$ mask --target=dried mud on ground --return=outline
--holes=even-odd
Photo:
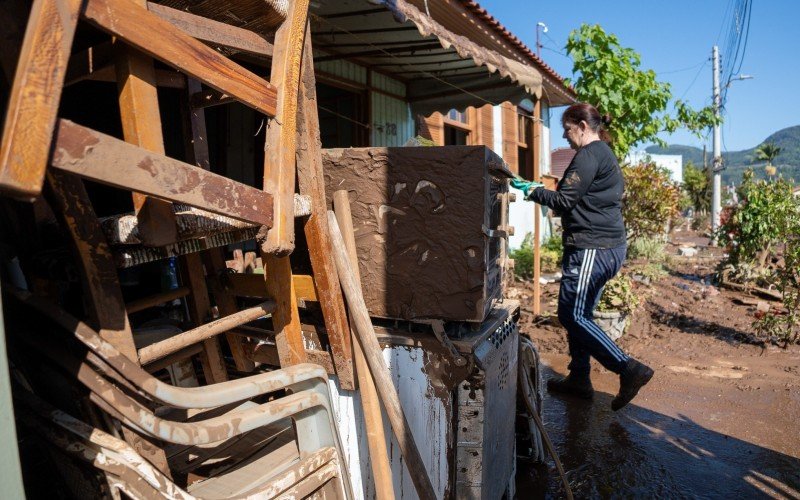
[[[752,334],[758,297],[709,285],[721,250],[706,247],[707,241],[691,233],[679,232],[671,234],[669,275],[648,286],[637,286],[637,292],[647,288],[647,298],[634,315],[630,328],[618,342],[625,352],[656,369],[655,377],[629,406],[616,413],[610,410],[610,402],[619,387],[618,377],[592,361],[592,380],[597,392],[592,403],[546,395],[543,411],[545,423],[564,464],[577,498],[659,497],[678,498],[800,498],[800,346],[779,347],[762,343]],[[566,373],[569,360],[565,332],[556,322],[534,318],[530,304],[532,290],[529,284],[518,283],[508,294],[522,302],[521,332],[535,341],[546,367],[547,376]],[[552,462],[545,468],[520,464],[517,493],[520,498],[557,497],[563,495]],[[543,313],[555,316],[558,283],[543,285]],[[692,258],[678,256],[677,246],[689,242],[696,245],[700,252]]]

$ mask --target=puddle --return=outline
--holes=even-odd
[[[611,395],[598,392],[592,402],[546,396],[544,403],[544,422],[560,456],[576,498],[800,498],[800,459],[787,455],[710,430],[684,416],[675,418],[633,405],[617,413],[610,410]],[[550,459],[547,467],[522,463],[518,464],[517,498],[563,498],[563,493],[555,467]],[[735,372],[734,367],[716,367]]]

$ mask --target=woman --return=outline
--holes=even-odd
[[[612,409],[616,411],[626,405],[653,376],[653,370],[625,354],[593,321],[593,312],[602,293],[604,285],[619,272],[626,257],[626,233],[621,211],[621,202],[624,184],[622,174],[616,158],[608,144],[610,138],[606,128],[612,122],[608,115],[602,117],[592,105],[579,103],[569,107],[562,116],[563,136],[577,153],[565,172],[555,191],[546,189],[540,184],[516,180],[511,183],[526,192],[527,199],[546,206],[561,214],[564,251],[558,309],[558,318],[566,329],[571,359],[568,376],[553,378],[548,381],[548,391],[575,395],[587,399],[591,399],[594,393],[590,379],[590,355],[606,368],[620,375],[620,392],[612,402]]]

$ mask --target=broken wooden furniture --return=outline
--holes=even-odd
[[[309,155],[320,154],[312,122],[314,74],[307,25],[308,0],[285,2],[204,2],[194,14],[195,4],[157,5],[138,0],[34,1],[32,6],[6,114],[0,149],[0,192],[14,198],[35,201],[45,220],[54,215],[72,244],[81,276],[77,304],[86,308],[81,316],[130,364],[153,371],[198,357],[206,387],[236,388],[227,378],[252,372],[256,366],[244,336],[232,332],[256,318],[271,317],[277,354],[274,365],[287,367],[307,361],[298,317],[295,279],[287,255],[293,249],[295,217],[304,217],[314,276],[305,275],[321,303],[341,387],[353,389],[348,330],[342,299],[328,251],[320,160],[312,163]],[[99,367],[83,364],[84,383],[94,384],[94,399],[106,431],[123,421],[121,437],[164,475],[170,476],[171,451],[160,442],[167,439],[147,424],[153,419],[181,435],[203,426],[164,420],[148,408],[154,404],[134,381],[97,372]],[[204,108],[233,102],[248,106],[267,117],[263,184],[259,187],[230,178],[214,164],[209,153]],[[116,82],[120,126],[88,126],[59,114],[65,79],[71,84]],[[267,299],[241,307],[229,286],[222,246],[257,239],[265,272],[258,278]],[[144,267],[152,261],[179,256],[180,284],[126,302],[119,270]],[[146,343],[131,318],[177,300],[186,301],[188,330]],[[159,108],[158,87],[185,89],[183,116],[188,146],[185,154],[167,153],[165,130],[174,143],[175,113]],[[127,400],[122,409],[101,398],[118,383],[147,401]],[[327,432],[318,421],[295,421],[298,442]],[[259,67],[270,67],[269,81],[260,75],[227,55],[243,52],[256,57]],[[133,212],[98,215],[97,205],[114,206],[115,197],[131,199]],[[232,413],[263,428],[264,404]],[[296,171],[297,128],[312,139],[300,139],[307,162]],[[255,16],[259,22],[237,27],[220,21],[236,19],[235,12]],[[97,115],[114,117],[114,112],[96,107],[90,94],[81,103]],[[78,22],[84,22],[79,48],[72,48]],[[298,100],[301,75],[308,90]],[[300,197],[295,192],[295,175],[300,179]],[[109,186],[97,197],[98,185]],[[228,353],[236,370],[226,365]],[[300,401],[300,392],[286,397]]]
[[[500,158],[485,146],[448,146],[440,147],[324,149],[325,178],[328,201],[336,189],[350,191],[354,227],[365,300],[371,316],[409,320],[424,319],[482,322],[502,293],[502,275],[505,256],[505,240],[510,231],[507,221],[507,178],[511,175]]]
[[[21,334],[16,338],[44,355],[88,389],[90,401],[128,427],[155,441],[177,444],[169,449],[169,466],[166,470],[155,468],[136,451],[101,431],[58,411],[42,411],[43,405],[35,396],[17,393],[24,402],[30,402],[47,427],[61,427],[44,432],[55,445],[79,458],[88,459],[106,473],[107,480],[124,492],[135,491],[144,496],[184,491],[171,478],[191,474],[196,480],[188,484],[188,494],[204,498],[221,498],[263,496],[310,480],[315,486],[306,492],[325,489],[336,498],[349,498],[349,484],[338,435],[332,416],[325,371],[317,365],[304,364],[204,387],[184,388],[168,385],[135,366],[113,346],[87,325],[55,305],[24,291],[6,287],[6,291],[24,306],[28,306],[55,325],[36,336]],[[86,349],[82,359],[75,357],[75,343]],[[97,457],[102,454],[110,455],[113,467]],[[274,395],[265,401],[262,395]],[[324,464],[326,473],[318,471]]]

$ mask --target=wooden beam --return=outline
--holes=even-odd
[[[9,99],[0,145],[0,192],[21,199],[31,200],[41,192],[56,120],[58,107],[82,0],[35,0],[32,6]]]
[[[273,45],[253,31],[237,27],[187,12],[152,2],[147,2],[147,10],[178,28],[188,35],[212,45],[221,46],[265,57],[271,57],[273,52]]]
[[[89,310],[101,337],[113,345],[124,355],[134,362],[138,361],[131,328],[125,307],[111,250],[106,242],[96,216],[81,179],[67,173],[50,170],[48,174],[48,183],[55,213],[61,216],[72,238],[85,279],[84,286],[88,301]]]
[[[335,366],[341,387],[346,390],[355,390],[352,343],[342,294],[332,256],[326,213],[327,209],[321,151],[321,147],[316,95],[316,86],[312,56],[310,29],[306,34],[305,47],[302,62],[302,79],[299,92],[299,111],[297,131],[297,168],[300,193],[310,197],[312,205],[311,215],[305,222],[304,228],[312,269]]]
[[[541,213],[539,204],[534,204],[533,266],[533,313],[537,315],[541,314],[541,286],[540,282],[541,268],[540,235],[541,237]],[[541,135],[542,126],[541,113],[541,100],[537,98],[534,106],[533,133],[533,180],[539,183],[541,178],[540,167],[540,161],[542,152]]]
[[[183,72],[188,74],[225,93],[235,96],[239,101],[268,116],[275,116],[277,93],[275,86],[217,52],[130,0],[88,0],[82,14],[88,21],[118,37],[151,56]]]
[[[180,267],[183,284],[189,287],[191,291],[187,298],[187,305],[192,326],[198,327],[212,319],[211,304],[206,284],[204,269],[198,253],[192,253],[180,257]],[[202,341],[203,349],[200,359],[207,384],[223,382],[228,379],[223,356],[218,338],[212,337]]]
[[[101,230],[87,193],[80,178],[50,168],[47,172],[47,182],[54,211],[59,215],[70,234],[84,277],[84,289],[90,316],[97,327],[99,335],[134,363],[139,365],[139,361],[112,254]],[[146,436],[140,435],[123,426],[123,436],[144,458],[154,464],[162,472],[171,478],[166,455],[156,442]]]
[[[237,297],[266,298],[270,297],[265,284],[265,277],[260,274],[245,274],[236,273],[232,274],[227,274],[225,278],[230,286],[232,294]],[[292,279],[295,290],[297,300],[313,301],[315,302],[319,301],[313,277],[308,275],[293,275]]]
[[[268,295],[275,301],[275,308],[272,314],[273,326],[276,336],[275,340],[280,358],[280,366],[284,367],[307,362],[302,334],[296,295],[289,258],[276,256],[262,252],[262,261],[265,271],[264,278]]]
[[[270,226],[272,222],[272,198],[270,194],[168,157],[149,152],[109,136],[66,120],[60,119],[56,131],[56,143],[52,158],[52,166],[98,182],[126,189],[134,190],[170,201],[184,203],[211,212],[255,224]]]
[[[346,247],[333,212],[328,212],[329,223],[333,253],[338,275],[345,294],[357,337],[363,351],[377,390],[398,443],[403,458],[409,472],[418,497],[423,500],[432,500],[437,498],[401,403],[396,389],[378,343],[361,290],[355,279],[354,272],[348,256]]]
[[[353,349],[357,376],[361,393],[361,402],[364,415],[371,469],[372,469],[377,498],[394,499],[394,494],[391,470],[386,442],[386,433],[383,422],[378,394],[366,360],[364,352],[359,342],[354,342]],[[356,283],[361,290],[360,274],[358,268],[357,254],[350,207],[349,195],[346,189],[334,192],[334,207],[337,221],[342,234]],[[355,324],[351,322],[352,335],[356,335]]]
[[[153,62],[151,58],[120,43],[115,43],[114,49],[120,113],[124,140],[148,151],[163,155],[164,148]],[[177,228],[171,203],[136,192],[132,193],[134,210],[138,221],[139,236],[146,246],[162,246],[177,241]]]
[[[286,256],[294,250],[294,230],[293,197],[295,190],[296,165],[295,160],[298,90],[308,11],[308,0],[294,0],[287,19],[278,29],[275,36],[275,49],[273,55],[270,81],[279,90],[275,116],[267,125],[264,164],[264,174],[263,189],[275,195],[275,209],[273,225],[262,240],[260,240],[262,252],[278,256]]]

